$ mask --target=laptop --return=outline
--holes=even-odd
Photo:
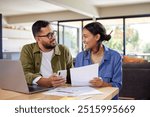
[[[50,89],[52,88],[41,87],[37,85],[27,85],[27,84],[24,73],[21,62],[20,61],[10,60],[0,59],[0,88],[2,89],[14,91],[24,93],[30,94],[38,92],[45,91]]]

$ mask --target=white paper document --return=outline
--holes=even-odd
[[[94,77],[98,77],[98,70],[99,64],[94,64],[85,66],[81,67],[73,68],[70,69],[71,77],[71,82],[72,86],[89,86],[90,85],[89,81],[93,79]]]
[[[92,95],[97,94],[101,94],[103,93],[98,90],[94,88],[90,87],[59,87],[45,92],[42,94],[50,95],[65,96],[77,96]]]

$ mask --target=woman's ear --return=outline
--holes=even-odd
[[[96,37],[96,41],[100,40],[100,34],[97,34]]]

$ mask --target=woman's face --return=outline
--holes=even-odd
[[[95,47],[96,47],[98,39],[99,40],[100,39],[100,35],[98,35],[100,34],[94,35],[89,31],[87,29],[83,29],[83,40],[84,48],[87,49],[91,49]]]

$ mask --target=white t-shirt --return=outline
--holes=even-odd
[[[51,67],[51,62],[52,56],[54,52],[54,50],[49,51],[51,52],[42,52],[42,58],[40,70],[40,74],[45,78],[47,78],[53,74],[52,65]],[[40,76],[36,78],[35,78],[32,83],[34,84],[38,84],[36,82],[42,77]]]

